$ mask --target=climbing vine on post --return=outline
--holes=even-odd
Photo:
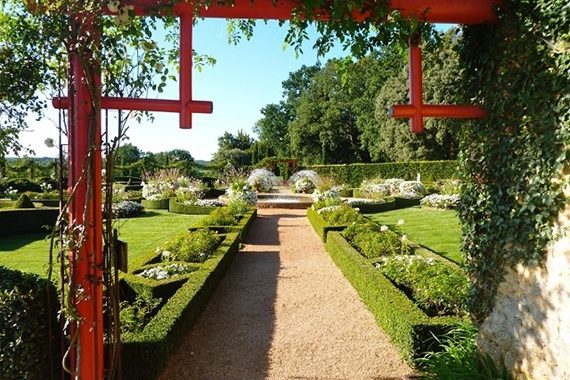
[[[462,200],[459,214],[463,228],[463,248],[467,258],[467,269],[472,281],[471,309],[475,319],[481,323],[494,307],[496,291],[507,269],[520,264],[530,266],[542,263],[548,245],[556,239],[553,228],[554,221],[565,203],[561,188],[567,183],[563,175],[570,137],[570,10],[566,0],[505,1],[501,8],[499,22],[495,24],[465,27],[461,57],[465,72],[467,96],[491,111],[487,119],[472,122],[464,127],[462,152],[460,165],[464,182]]]

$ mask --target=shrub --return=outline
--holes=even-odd
[[[420,181],[404,181],[400,183],[399,187],[398,196],[405,198],[421,198],[426,192],[425,188]]]
[[[322,201],[328,199],[336,199],[340,200],[340,187],[332,187],[328,189],[316,188],[312,194],[313,201],[316,202]]]
[[[366,197],[371,198],[381,198],[390,195],[390,187],[386,185],[379,179],[372,180],[366,180],[361,183],[360,187],[361,191]]]
[[[48,334],[58,331],[56,320],[56,310],[59,310],[55,288],[45,280],[35,275],[0,267],[0,379],[47,379],[54,370],[51,366],[61,361],[55,355],[60,353],[57,346],[59,339]],[[48,291],[53,304],[48,307]]]
[[[459,203],[459,195],[447,195],[433,194],[425,197],[420,200],[420,205],[424,207],[428,207],[440,209],[456,209]]]
[[[400,190],[400,185],[405,181],[404,179],[396,178],[389,178],[391,179],[387,179],[384,183],[389,189],[390,194],[395,194],[399,192]]]
[[[120,201],[122,202],[112,204],[112,213],[114,218],[128,218],[136,216],[143,212],[143,206],[137,202],[129,201]]]
[[[17,209],[35,208],[34,204],[33,203],[27,194],[22,194],[17,200],[13,207]]]
[[[507,370],[503,367],[494,363],[492,359],[487,355],[480,354],[477,348],[475,339],[478,332],[477,328],[470,324],[462,323],[457,325],[447,333],[439,337],[434,337],[431,339],[439,349],[425,353],[424,357],[418,359],[418,363],[426,374],[426,379],[472,380],[470,379],[495,379],[510,380],[512,377]]]
[[[202,181],[198,179],[181,176],[176,179],[175,184],[175,196],[178,201],[183,202],[189,200],[195,200],[200,199],[204,196],[206,188]]]
[[[274,173],[266,169],[260,168],[252,171],[247,180],[247,182],[255,191],[260,192],[267,192],[271,191],[274,187],[278,185],[278,180]]]
[[[343,236],[366,258],[375,258],[383,256],[403,255],[407,255],[411,253],[411,249],[405,238],[401,237],[386,226],[379,226],[374,223],[366,223],[360,225],[356,224],[352,224],[343,232]]]
[[[160,305],[162,300],[158,298],[159,299],[142,297],[138,296],[133,302],[124,301],[120,303],[120,311],[119,316],[120,320],[121,334],[124,337],[137,332],[141,331],[155,314],[157,309]]]
[[[317,211],[323,208],[327,207],[336,206],[341,204],[344,202],[339,198],[326,198],[314,202],[311,207],[312,207],[312,209]]]
[[[249,184],[244,180],[237,180],[231,184],[231,186],[227,189],[226,193],[229,203],[238,202],[244,202],[250,205],[256,204],[257,200],[257,196],[255,192]]]
[[[227,206],[215,209],[209,214],[209,215],[202,219],[198,221],[195,225],[199,227],[216,226],[231,226],[236,225],[239,221],[239,216],[232,209]]]
[[[377,264],[378,268],[389,278],[397,284],[410,289],[415,302],[425,310],[441,315],[451,314],[456,315],[464,315],[464,308],[469,290],[468,278],[463,271],[454,268],[432,258],[426,258],[419,255],[395,256],[383,258],[381,262]]]
[[[318,174],[314,171],[310,170],[302,170],[293,174],[289,179],[289,183],[292,187],[294,192],[307,193],[312,193],[321,183],[321,179]]]
[[[350,224],[354,222],[358,222],[362,221],[363,217],[357,210],[346,204],[343,203],[339,205],[322,208],[318,211],[321,216],[331,225],[346,225]]]
[[[170,260],[180,260],[188,262],[204,262],[216,249],[220,242],[220,238],[217,233],[204,228],[189,232],[184,232],[178,235],[172,240],[166,243],[162,252],[162,256],[168,256],[164,253],[167,252]]]

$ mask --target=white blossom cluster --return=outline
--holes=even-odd
[[[419,181],[402,181],[399,186],[399,196],[407,198],[422,198],[426,191],[424,185]]]
[[[249,184],[246,184],[241,187],[234,186],[230,186],[226,191],[226,195],[229,203],[236,202],[245,202],[248,204],[253,205],[257,203],[257,194],[252,189]]]
[[[143,211],[143,206],[137,202],[129,201],[123,201],[112,204],[112,212],[114,218],[126,218],[134,216],[138,214]]]
[[[182,264],[171,263],[173,264],[155,266],[151,268],[148,268],[137,274],[137,276],[158,280],[162,280],[181,275],[189,273],[192,271],[192,267]]]
[[[384,201],[375,199],[363,198],[350,198],[346,200],[348,204],[353,207],[368,204],[373,204],[384,203]]]
[[[420,255],[396,255],[392,256],[381,257],[379,262],[377,262],[373,265],[377,268],[380,268],[388,264],[388,263],[396,261],[397,262],[405,267],[410,266],[416,261],[424,262],[429,265],[432,266],[436,264],[436,260],[432,258],[426,258]]]
[[[331,212],[336,210],[342,207],[342,205],[332,205],[334,206],[329,206],[321,208],[316,212],[319,214],[321,214]]]
[[[361,185],[361,190],[366,193],[373,197],[378,196],[382,197],[387,196],[391,194],[389,186],[383,183],[380,183],[375,180],[364,180]]]
[[[294,187],[295,192],[310,193],[320,185],[322,181],[318,174],[314,171],[310,170],[302,170],[293,174],[289,179],[289,184]]]
[[[279,184],[278,178],[270,170],[260,168],[253,170],[247,179],[247,183],[256,191],[261,192],[268,192],[272,190],[276,186]]]
[[[336,186],[326,190],[319,189],[319,188],[315,189],[313,193],[312,192],[312,197],[315,202],[321,201],[327,199],[335,199],[340,198],[340,186]]]
[[[184,202],[184,204],[197,206],[204,207],[212,207],[223,206],[222,202],[216,199],[197,199],[193,200],[189,200]]]
[[[423,198],[420,202],[421,206],[434,208],[441,209],[453,209],[457,208],[460,199],[459,195],[455,194],[456,195],[449,195],[433,194]]]

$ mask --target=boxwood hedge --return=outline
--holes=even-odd
[[[364,164],[360,163],[350,164],[322,165],[311,165],[306,168],[316,171],[320,176],[327,176],[335,178],[337,182],[346,184],[352,187],[358,187],[364,179],[379,178],[402,178],[408,180],[416,179],[419,173],[423,181],[433,181],[443,179],[457,178],[457,173],[458,165],[457,161],[411,161],[409,162],[399,162]]]
[[[56,315],[59,308],[55,287],[46,280],[36,275],[0,267],[0,379],[42,379],[57,378],[58,365],[61,361],[60,356],[58,330]],[[48,302],[48,294],[51,301],[51,306]]]
[[[453,317],[429,317],[387,278],[349,244],[339,232],[334,231],[329,233],[326,243],[327,252],[357,292],[373,314],[377,322],[390,337],[405,359],[411,362],[417,358],[422,357],[424,353],[438,348],[433,346],[437,341],[433,339],[449,331],[452,326],[459,322],[459,318]]]

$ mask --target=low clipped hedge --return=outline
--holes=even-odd
[[[0,379],[39,379],[60,378],[57,376],[60,351],[58,347],[60,340],[56,335],[59,331],[56,318],[59,307],[55,287],[46,280],[36,275],[0,267]],[[48,302],[48,293],[51,299],[51,309]]]
[[[328,234],[326,242],[326,249],[333,260],[357,292],[374,316],[378,324],[390,336],[392,341],[407,361],[412,362],[416,359],[421,357],[428,351],[437,350],[433,336],[439,337],[447,332],[461,320],[456,317],[429,317],[387,278],[347,242],[340,232],[333,231]]]
[[[405,208],[420,205],[421,198],[411,198],[393,197],[395,198],[396,206],[397,209]]]
[[[307,217],[311,225],[319,237],[320,237],[321,241],[326,242],[328,233],[332,231],[341,231],[343,230],[348,226],[344,225],[336,225],[338,226],[331,225],[315,210],[312,208],[307,208]]]
[[[55,208],[16,209],[4,209],[0,208],[0,236],[4,236],[20,234],[47,232],[46,226],[48,229],[54,226],[59,214],[59,209]]]
[[[145,199],[141,199],[141,203],[145,209],[153,210],[168,210],[169,208],[169,203],[170,199],[151,200]]]
[[[169,202],[169,206],[168,208],[169,212],[174,213],[182,214],[199,215],[207,215],[217,208],[214,206],[210,207],[206,206],[189,205],[178,202],[175,198],[171,198]]]
[[[354,207],[359,209],[361,213],[365,214],[376,213],[397,209],[397,201],[393,198],[389,197],[384,199],[384,202],[373,203],[351,204]]]
[[[242,216],[237,224],[232,226],[201,225],[189,228],[190,231],[205,227],[219,232],[221,233],[233,231],[234,232],[238,232],[241,241],[246,236],[250,229],[257,216],[257,209],[252,208]]]
[[[457,161],[411,161],[409,162],[399,162],[364,164],[360,163],[350,164],[322,165],[311,165],[306,168],[316,171],[319,175],[324,176],[333,177],[337,182],[347,184],[353,187],[358,187],[363,180],[375,178],[402,178],[408,180],[416,179],[418,172],[424,181],[433,181],[443,179],[457,178],[457,173],[458,165]]]
[[[203,310],[215,288],[238,251],[240,239],[237,232],[229,232],[214,254],[203,263],[197,266],[197,269],[188,275],[183,275],[187,278],[150,321],[142,331],[128,336],[122,341],[122,374],[124,379],[154,379],[186,334],[192,327],[201,311]],[[160,280],[153,283],[159,284]]]

